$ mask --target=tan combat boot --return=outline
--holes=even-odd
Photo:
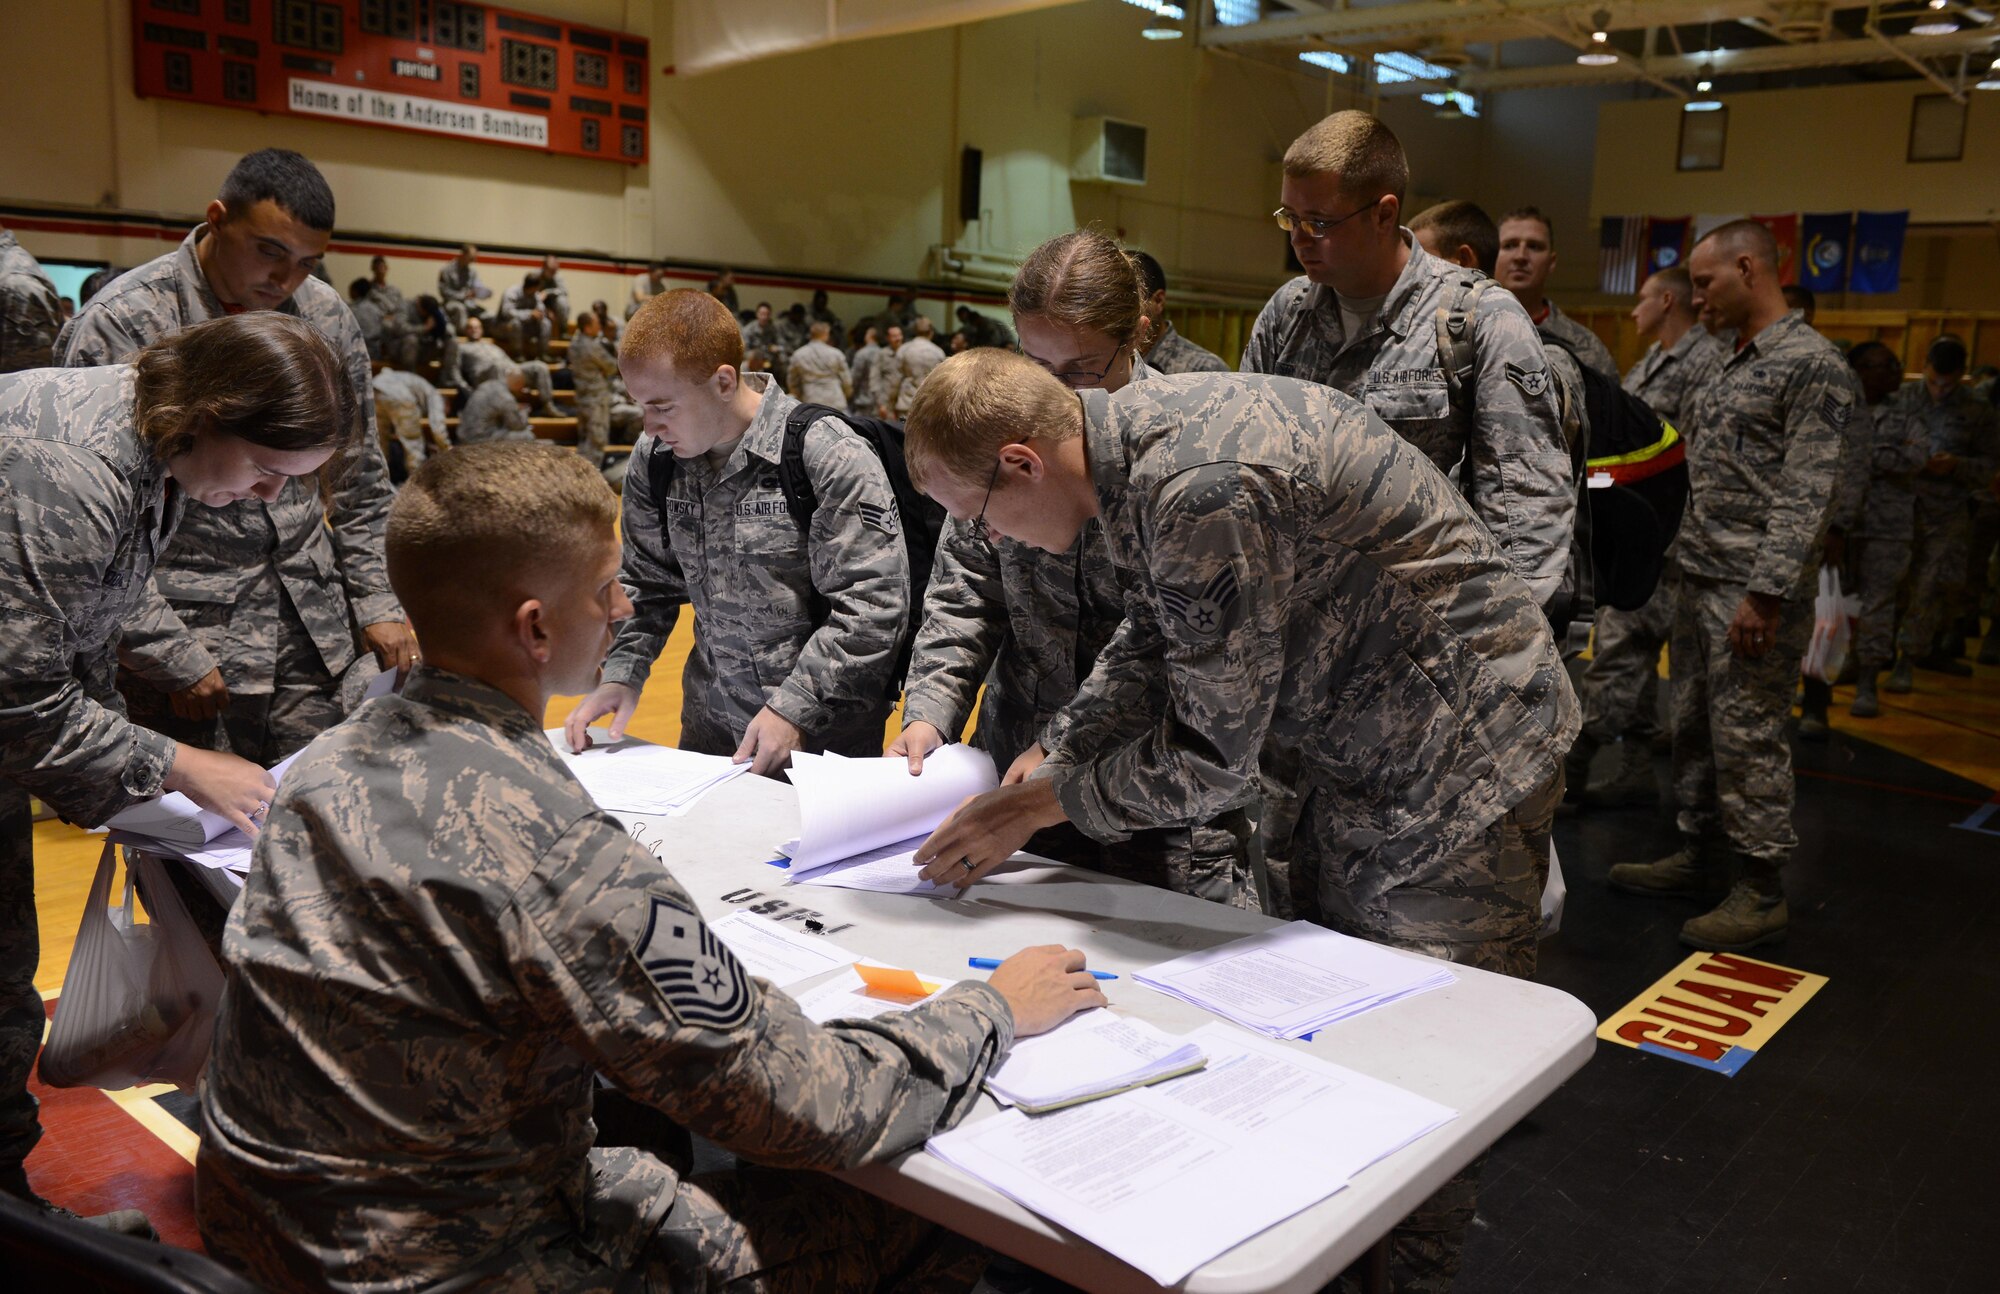
[[[1619,743],[1619,762],[1617,771],[1611,779],[1589,788],[1584,802],[1593,807],[1658,806],[1659,790],[1655,776],[1653,756],[1648,742],[1629,735]]]
[[[1613,888],[1629,893],[1655,897],[1699,897],[1713,892],[1718,878],[1710,858],[1710,852],[1700,841],[1685,837],[1683,848],[1671,855],[1650,863],[1623,863],[1614,865],[1608,872],[1608,881]]]
[[[1783,939],[1788,927],[1788,910],[1781,889],[1767,882],[1744,879],[1737,881],[1726,898],[1715,910],[1686,922],[1680,932],[1680,941],[1689,946],[1710,951],[1738,952]]]

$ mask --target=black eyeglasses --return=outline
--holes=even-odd
[[[1057,372],[1047,364],[1033,356],[1029,356],[1059,381],[1074,390],[1094,388],[1100,386],[1110,371],[1115,368],[1127,345],[1119,345],[1112,353],[1103,370],[1095,372],[1083,372],[1079,371]]]
[[[1282,206],[1273,212],[1273,217],[1281,229],[1288,233],[1302,230],[1314,241],[1326,238],[1339,225],[1375,208],[1379,203],[1379,198],[1343,216],[1331,220],[1301,216]]]
[[[1003,461],[996,457],[995,465],[989,479],[989,485],[982,502],[982,507],[972,522],[974,535],[981,541],[990,546],[992,542],[986,523],[986,514],[997,480],[998,473]]]

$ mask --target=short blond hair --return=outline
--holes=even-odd
[[[1081,433],[1078,397],[1058,380],[1023,355],[995,348],[974,348],[942,362],[919,387],[905,424],[905,455],[912,482],[921,489],[941,475],[964,482],[976,481],[991,472],[1002,446],[1034,439],[1054,443]]]
[[[619,350],[621,362],[669,359],[676,373],[687,382],[707,382],[724,365],[741,371],[745,357],[741,330],[725,305],[705,291],[677,289],[652,296],[636,311],[625,327]]]
[[[390,584],[422,640],[453,642],[512,609],[531,579],[552,573],[580,578],[614,535],[619,501],[596,469],[574,450],[546,443],[501,442],[460,446],[427,458],[397,494],[388,519],[385,547]]]
[[[1407,158],[1394,132],[1374,115],[1360,110],[1345,110],[1325,117],[1294,140],[1283,157],[1283,174],[1297,178],[1337,173],[1343,193],[1355,201],[1374,201],[1388,194],[1403,202],[1408,183]]]

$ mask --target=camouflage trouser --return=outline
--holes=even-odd
[[[541,360],[524,360],[518,366],[525,376],[529,386],[536,392],[536,409],[554,406],[554,391],[550,366]]]
[[[1728,629],[1746,592],[1744,586],[1684,577],[1675,621],[1672,653],[1678,670],[1672,700],[1674,782],[1679,805],[1679,828],[1685,836],[1724,845],[1743,857],[1779,867],[1798,843],[1792,819],[1795,795],[1791,748],[1786,731],[1803,655],[1813,628],[1813,606],[1801,598],[1782,602],[1774,647],[1759,659],[1739,657],[1728,642]]]
[[[1970,537],[1970,506],[1965,504],[1939,506],[1918,498],[1907,602],[1900,640],[1902,651],[1915,657],[1930,653],[1934,637],[1954,618],[1964,578]]]
[[[579,391],[575,405],[579,422],[577,446],[579,452],[594,466],[598,463],[610,441],[611,417],[611,396],[608,392],[585,395]]]
[[[1968,554],[1958,613],[1964,618],[1975,618],[1982,614],[1982,604],[1988,602],[1993,588],[1992,563],[2000,544],[2000,504],[1988,499],[1975,504],[1971,522]],[[2000,606],[1995,606],[1995,613],[2000,615]]]
[[[524,360],[536,360],[548,353],[548,344],[552,334],[552,323],[546,318],[540,319],[496,320],[488,330],[495,340],[504,345],[512,345]]]
[[[1851,591],[1859,607],[1858,624],[1854,638],[1853,657],[1860,671],[1883,671],[1893,663],[1899,591],[1910,565],[1911,547],[1907,540],[1867,538],[1849,540],[1846,575],[1854,581]]]
[[[1596,614],[1594,652],[1583,673],[1580,690],[1585,712],[1583,734],[1601,745],[1609,745],[1625,735],[1648,741],[1658,730],[1658,664],[1661,652],[1670,639],[1675,598],[1671,576],[1665,575],[1646,604],[1633,612],[1602,606]]]
[[[913,1294],[972,1290],[990,1258],[983,1248],[846,1184],[816,1173],[747,1167],[681,1180],[676,1201],[655,1235],[635,1288],[651,1294],[785,1294],[845,1294],[879,1290]]]
[[[232,688],[228,707],[214,720],[186,720],[173,715],[168,694],[121,670],[118,683],[133,722],[179,741],[207,749],[228,751],[266,767],[303,748],[322,732],[346,717],[339,696],[339,681],[328,673],[316,644],[288,607],[279,629],[274,686],[270,692],[238,692]]]
[[[1354,902],[1336,886],[1320,885],[1316,904],[1319,923],[1356,937],[1519,978],[1532,979],[1536,964],[1541,894],[1546,882],[1554,811],[1564,792],[1560,770],[1472,841],[1374,899]],[[1460,1266],[1465,1235],[1475,1216],[1483,1154],[1405,1217],[1388,1236],[1391,1288],[1416,1294],[1442,1294],[1450,1289]],[[1330,793],[1321,789],[1307,796],[1296,841],[1299,868],[1315,875],[1336,861],[1318,856],[1329,837],[1313,829],[1314,800]]]
[[[33,828],[29,794],[13,782],[0,779],[0,1173],[18,1167],[41,1137],[36,1101],[26,1088],[44,1032],[44,1005],[34,983],[39,957],[38,919],[34,893]]]
[[[433,340],[427,335],[418,340],[416,359],[419,364],[435,360],[439,365],[439,373],[433,384],[440,387],[451,387],[463,390],[465,382],[458,366],[459,343],[456,335],[448,334],[440,341]]]
[[[1099,872],[1246,910],[1259,910],[1258,891],[1252,863],[1254,825],[1248,812],[1236,809],[1194,829],[1164,829],[1136,832],[1125,841],[1106,844],[1094,841],[1066,823],[1039,832],[1024,847],[1026,851]]]

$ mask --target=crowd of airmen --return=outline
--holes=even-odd
[[[908,297],[846,337],[825,304],[739,313],[732,281],[672,291],[660,265],[637,275],[624,319],[585,311],[568,351],[579,404],[631,410],[644,429],[615,497],[592,458],[500,432],[427,455],[398,429],[411,477],[395,492],[374,426],[378,397],[440,425],[439,395],[407,370],[427,358],[502,415],[538,389],[569,306],[553,260],[503,296],[495,319],[522,360],[484,339],[475,249],[466,248],[413,307],[376,271],[341,298],[312,276],[335,222],[332,192],[306,159],[277,149],[243,158],[180,248],[104,286],[59,333],[48,282],[0,231],[0,453],[11,484],[0,539],[0,1188],[34,1199],[21,1163],[40,1132],[26,1082],[41,1034],[28,795],[82,824],[172,788],[258,836],[255,866],[233,911],[209,915],[228,979],[203,1099],[197,1207],[208,1248],[273,1288],[611,1289],[638,1275],[664,1289],[754,1278],[769,1288],[968,1288],[985,1264],[977,1248],[815,1173],[895,1155],[961,1118],[1010,1042],[1103,1001],[1076,950],[1037,947],[901,1016],[820,1026],[734,961],[672,877],[577,787],[540,732],[551,697],[581,694],[566,739],[581,750],[602,718],[621,736],[683,607],[695,613],[680,740],[775,776],[798,750],[874,756],[899,696],[909,769],[966,729],[1006,773],[918,851],[926,878],[968,888],[1021,849],[1510,975],[1531,976],[1557,808],[1615,800],[1649,751],[1659,650],[1670,645],[1677,853],[1610,868],[1624,890],[1727,896],[1682,931],[1696,947],[1753,948],[1786,928],[1780,872],[1794,844],[1788,721],[1823,561],[1856,576],[1862,715],[1880,671],[1951,664],[1940,616],[1963,581],[1977,493],[1992,486],[1996,432],[1948,338],[1908,386],[1884,347],[1841,353],[1785,300],[1768,231],[1736,221],[1644,285],[1633,317],[1652,346],[1623,381],[1686,439],[1692,493],[1669,575],[1643,609],[1597,611],[1595,653],[1571,686],[1584,596],[1575,553],[1585,372],[1618,378],[1604,345],[1546,298],[1554,228],[1531,208],[1494,221],[1462,201],[1403,219],[1408,161],[1379,119],[1343,111],[1311,127],[1286,153],[1278,217],[1304,270],[1259,315],[1238,372],[1167,326],[1161,267],[1092,231],[1053,238],[1025,259],[1008,296],[1014,333],[966,309],[946,351]],[[1410,1214],[1391,1237],[1397,1288],[1448,1289],[1476,1201],[1477,1163]],[[921,591],[887,467],[840,412],[903,420],[909,478],[948,513]],[[779,481],[788,417],[815,403],[799,452],[818,505],[802,531]],[[688,1130],[762,1167],[691,1176]],[[408,672],[401,693],[354,708],[380,671]],[[1588,785],[1592,755],[1623,747],[1608,789]],[[312,743],[277,791],[262,766]],[[673,1120],[616,1117],[617,1101]]]

